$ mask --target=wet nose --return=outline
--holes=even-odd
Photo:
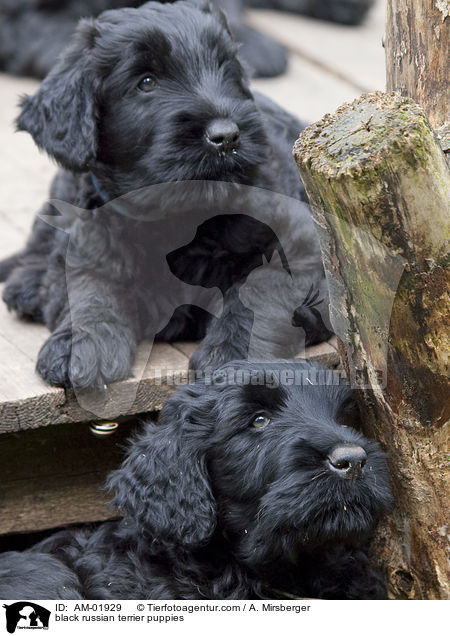
[[[367,454],[363,448],[355,444],[341,444],[334,447],[328,456],[328,465],[330,469],[344,479],[355,479],[361,476],[362,470],[367,460]]]
[[[227,119],[215,119],[210,122],[206,128],[205,135],[207,143],[218,150],[230,150],[237,147],[240,135],[240,131],[238,125],[233,120]]]

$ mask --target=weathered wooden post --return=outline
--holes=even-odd
[[[450,95],[449,66],[450,0],[387,0],[387,9],[385,39],[386,59],[386,91],[399,91],[405,96],[409,97],[422,106],[445,151],[450,149],[449,111]]]
[[[368,408],[367,430],[381,440],[389,452],[397,507],[379,536],[378,557],[388,568],[391,596],[395,598],[445,598],[449,595],[448,552],[450,533],[448,440],[449,436],[450,387],[448,383],[449,333],[448,329],[450,276],[448,271],[449,175],[444,156],[420,107],[397,94],[374,93],[362,97],[306,129],[296,144],[294,154],[311,203],[318,227],[330,288],[333,326],[343,341],[341,351],[349,375],[357,385],[360,377],[367,377],[373,392],[360,393]],[[381,383],[378,372],[386,370]]]
[[[329,283],[333,327],[341,338],[341,356],[352,383],[367,385],[373,390],[359,393],[367,414],[367,431],[379,439],[389,452],[397,506],[378,535],[375,558],[387,568],[391,598],[449,598],[448,553],[450,541],[449,368],[450,345],[449,324],[450,300],[449,247],[450,177],[442,149],[449,150],[448,97],[449,0],[387,0],[386,44],[387,89],[398,93],[365,95],[306,129],[294,147],[294,155],[311,202],[319,233]],[[406,96],[420,103],[424,111]]]
[[[341,351],[349,376],[356,383],[365,376],[372,391],[360,393],[366,404],[368,431],[378,438],[389,451],[397,507],[379,536],[377,556],[387,568],[392,598],[445,598],[449,596],[448,551],[450,533],[448,440],[450,403],[448,378],[449,338],[448,326],[450,277],[448,269],[449,175],[444,156],[420,107],[398,94],[375,93],[362,97],[306,129],[295,145],[294,154],[309,197],[318,227],[330,289],[333,326],[343,341]],[[378,372],[388,370],[380,384]],[[356,377],[356,369],[364,372]]]

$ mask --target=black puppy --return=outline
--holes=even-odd
[[[298,201],[305,195],[290,152],[302,124],[264,97],[251,94],[226,25],[207,8],[203,10],[184,1],[171,4],[149,3],[138,9],[123,9],[104,13],[96,20],[82,21],[72,44],[33,97],[24,97],[18,127],[31,133],[36,142],[62,165],[51,189],[52,198],[68,202],[59,221],[49,203],[40,212],[67,231],[59,230],[38,218],[24,252],[0,264],[0,281],[8,276],[3,298],[21,317],[44,321],[53,332],[39,354],[37,369],[50,384],[80,388],[99,387],[129,376],[136,347],[141,339],[196,339],[204,337],[212,305],[225,293],[224,309],[211,310],[217,316],[191,364],[198,370],[247,356],[252,324],[251,303],[243,307],[237,290],[250,271],[277,250],[288,272],[301,272],[294,285],[301,309],[296,313],[297,326],[305,331],[305,345],[323,340],[330,334],[315,306],[321,302],[326,311],[326,287],[318,244],[308,207]],[[266,299],[268,324],[274,335],[293,319],[294,309],[282,306],[277,289],[258,279],[255,295]],[[269,338],[261,350],[272,357]],[[278,346],[276,356],[288,357]]]
[[[292,595],[323,598],[383,598],[386,594],[382,575],[370,569],[364,545],[391,501],[384,455],[376,442],[364,437],[352,427],[359,423],[358,409],[349,388],[339,383],[337,374],[303,362],[262,364],[245,362],[228,364],[208,380],[182,387],[164,406],[158,425],[148,423],[131,445],[121,468],[111,474],[108,485],[116,491],[115,503],[126,514],[122,520],[104,523],[95,528],[61,531],[22,553],[10,552],[0,556],[0,598],[91,598],[223,599],[276,598]]]
[[[144,0],[0,0],[0,68],[11,73],[44,77],[51,69],[73,33],[80,18],[95,16],[106,10],[127,7],[137,7],[144,4]],[[244,21],[242,0],[211,0],[211,3],[225,12],[233,35],[242,44],[241,55],[252,72],[257,76],[275,76],[284,72],[287,64],[287,58],[283,47],[269,37],[248,26]]]

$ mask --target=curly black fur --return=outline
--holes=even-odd
[[[210,319],[208,299],[214,299],[213,287],[225,294],[224,312],[209,327],[191,366],[202,369],[247,356],[252,325],[252,304],[243,307],[238,294],[239,286],[252,269],[262,264],[262,256],[278,251],[292,272],[301,272],[295,283],[295,295],[300,306],[312,288],[320,290],[325,324],[315,308],[307,309],[297,325],[304,330],[306,345],[328,338],[326,291],[320,253],[308,207],[298,201],[305,197],[290,151],[302,124],[262,95],[251,95],[233,42],[221,17],[185,2],[166,4],[151,2],[141,8],[114,10],[81,22],[73,42],[34,96],[23,98],[18,127],[31,133],[36,143],[63,166],[52,184],[51,198],[68,202],[60,218],[48,202],[38,217],[24,252],[0,266],[3,276],[8,275],[3,298],[23,318],[42,320],[53,332],[39,354],[37,369],[50,384],[80,388],[99,387],[129,376],[136,347],[141,339],[197,339],[204,336]],[[295,307],[289,306],[289,294],[277,291],[287,280],[268,276],[254,282],[254,295],[266,299],[268,327],[287,343]],[[208,127],[219,120],[237,128],[240,137],[229,148],[207,142]],[[269,337],[263,352],[269,357],[288,357],[287,350],[271,350]],[[142,88],[143,77],[151,86]]]
[[[220,369],[208,384],[204,381],[182,387],[164,406],[158,424],[147,423],[131,444],[123,465],[109,477],[109,487],[115,490],[115,504],[125,515],[122,520],[104,523],[94,529],[61,531],[22,553],[10,552],[0,556],[0,598],[111,598],[210,599],[283,598],[284,594],[323,598],[383,598],[386,594],[383,576],[369,568],[366,547],[369,536],[392,502],[384,456],[376,442],[366,438],[353,427],[359,423],[359,412],[349,387],[331,381],[333,373],[307,363],[278,362],[272,363],[232,363]],[[354,475],[333,466],[336,451],[355,448],[367,458]]]

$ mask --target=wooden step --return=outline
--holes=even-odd
[[[19,320],[13,313],[7,311],[5,304],[0,301],[0,433],[8,433],[55,424],[62,424],[107,419],[115,419],[136,414],[160,410],[164,402],[180,382],[186,382],[189,358],[195,350],[196,343],[155,344],[152,349],[146,341],[139,346],[133,369],[133,378],[110,385],[104,393],[92,394],[76,394],[72,391],[48,386],[35,371],[35,364],[39,350],[49,333],[44,326]],[[339,362],[335,344],[324,343],[305,351],[305,356],[327,366],[333,366]]]
[[[0,302],[0,433],[8,433],[42,426],[105,419],[115,419],[121,416],[159,410],[176,385],[187,373],[189,357],[183,351],[183,342],[176,347],[168,344],[155,344],[151,351],[148,343],[142,343],[138,351],[133,369],[134,377],[110,386],[105,393],[96,396],[80,394],[48,386],[34,370],[38,351],[49,334],[44,326],[18,320],[13,314],[8,312],[3,302]]]

